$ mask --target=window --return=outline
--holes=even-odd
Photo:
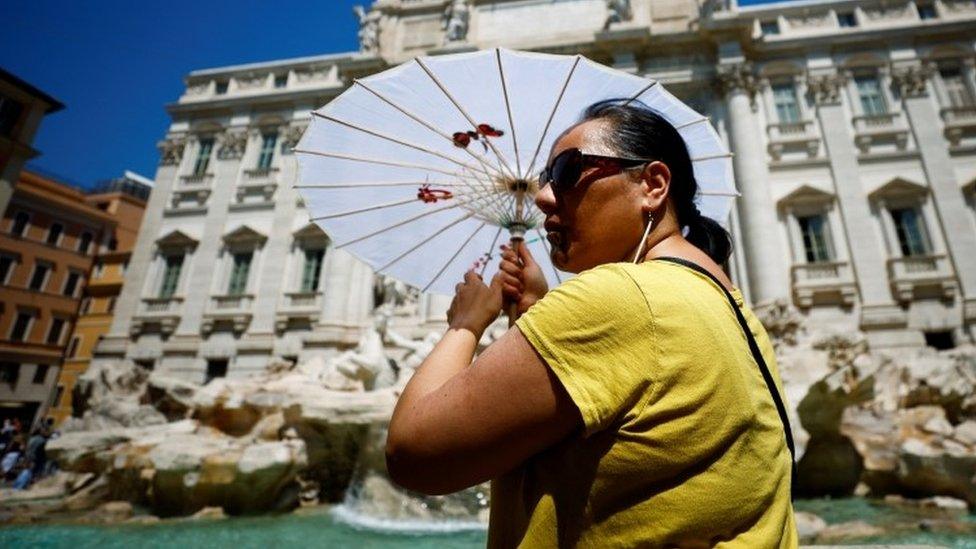
[[[43,291],[50,268],[49,266],[41,263],[36,263],[32,276],[29,282],[29,289],[36,291]]]
[[[85,296],[81,301],[79,309],[79,314],[83,315],[89,313],[91,309],[92,302],[92,298]]]
[[[4,95],[0,95],[0,134],[9,137],[13,135],[13,131],[20,119],[25,106],[23,103],[14,100]]]
[[[214,144],[214,140],[212,138],[200,139],[197,157],[194,166],[193,175],[201,176],[206,174]]]
[[[64,295],[73,297],[75,295],[78,285],[80,279],[80,275],[76,272],[73,271],[68,274],[63,291]]]
[[[240,295],[245,293],[247,286],[250,265],[253,256],[253,252],[241,252],[233,254],[233,261],[227,295]]]
[[[305,251],[305,258],[300,290],[303,292],[312,292],[317,291],[319,283],[320,274],[325,251],[324,249],[311,249]]]
[[[938,16],[934,4],[918,4],[917,7],[919,16],[921,20],[925,20],[934,19]]]
[[[7,383],[12,387],[16,385],[19,377],[20,364],[12,362],[0,362],[0,383]]]
[[[272,163],[277,138],[277,134],[271,133],[262,135],[262,144],[258,160],[257,168],[259,169],[266,170],[270,168]]]
[[[894,222],[902,256],[907,257],[911,256],[928,255],[931,249],[928,241],[920,211],[916,208],[900,208],[889,210]]]
[[[90,232],[83,232],[80,237],[78,247],[78,252],[82,254],[87,254],[89,250],[93,237]]]
[[[119,271],[120,276],[124,276],[126,272],[128,265],[128,260],[126,260],[122,262],[120,266]]]
[[[829,226],[826,216],[822,214],[810,216],[801,216],[797,218],[801,231],[805,253],[805,258],[807,263],[827,262],[832,260],[833,255],[830,246],[830,241]]]
[[[792,82],[785,82],[783,83],[773,84],[772,88],[778,119],[780,123],[795,123],[800,121],[800,114],[798,101],[796,91]]]
[[[226,376],[228,367],[228,361],[225,359],[219,359],[217,360],[207,360],[207,366],[206,377],[204,384],[208,383],[213,379]]]
[[[287,75],[276,75],[274,81],[274,88],[285,88],[287,85]]]
[[[887,113],[887,107],[882,92],[881,86],[877,76],[859,76],[855,77],[855,81],[862,109],[864,115],[871,116],[882,115]]]
[[[64,394],[64,386],[58,384],[56,391],[54,399],[52,403],[52,407],[61,407],[62,398]]]
[[[955,348],[956,346],[953,335],[951,331],[927,331],[923,333],[925,340],[927,346],[932,347],[938,350],[947,350]]]
[[[64,319],[56,317],[53,317],[51,322],[46,340],[46,343],[52,345],[56,345],[60,343],[65,323]]]
[[[856,15],[852,12],[843,12],[837,14],[838,22],[839,26],[843,28],[849,28],[858,26],[857,25]]]
[[[105,312],[109,313],[113,313],[116,304],[116,300],[117,298],[113,296],[108,299]]]
[[[54,223],[50,226],[46,240],[46,243],[52,245],[57,245],[63,232],[64,227],[59,223]]]
[[[780,34],[780,30],[778,22],[775,20],[771,20],[769,21],[764,21],[760,23],[761,34],[764,36],[771,35],[776,35]]]
[[[104,273],[104,262],[100,259],[95,261],[92,272],[92,278],[97,279],[102,277]]]
[[[72,337],[69,343],[66,351],[66,355],[69,359],[77,356],[78,351],[81,341],[81,336],[75,336]]]
[[[228,81],[221,81],[216,83],[215,90],[216,95],[222,95],[227,93],[228,87]]]
[[[0,284],[6,284],[9,276],[13,269],[15,261],[14,257],[6,255],[0,255]]]
[[[107,247],[108,251],[112,252],[116,251],[118,246],[118,242],[116,238],[113,237],[108,240]]]
[[[38,364],[35,368],[34,375],[32,381],[33,384],[44,384],[49,369],[49,365],[45,364]]]
[[[162,283],[160,287],[159,297],[167,299],[172,297],[176,292],[184,259],[184,255],[169,255],[165,257],[165,265]]]
[[[11,234],[22,237],[26,235],[30,217],[28,213],[21,211],[16,213],[11,229]]]
[[[10,336],[10,340],[15,341],[23,341],[27,338],[33,319],[33,315],[26,312],[18,312],[17,316],[12,328]]]
[[[954,107],[968,107],[973,106],[974,102],[973,98],[959,69],[957,68],[944,68],[939,70],[947,95],[949,106]]]

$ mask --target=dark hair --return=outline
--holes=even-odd
[[[732,252],[731,238],[728,232],[713,219],[701,215],[695,202],[698,186],[695,178],[689,153],[683,139],[676,129],[661,115],[641,102],[624,99],[609,99],[594,103],[587,108],[581,118],[581,122],[600,119],[610,121],[614,130],[608,134],[607,144],[620,156],[632,158],[655,158],[667,165],[671,174],[669,195],[677,214],[679,225],[688,227],[686,239],[707,254],[718,264],[723,264]]]

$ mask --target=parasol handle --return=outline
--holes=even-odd
[[[506,300],[506,310],[509,320],[509,327],[515,326],[514,325],[518,315],[518,301]],[[523,236],[513,234],[510,240],[510,248],[516,253],[516,257],[518,257],[519,251],[519,247],[523,241]]]

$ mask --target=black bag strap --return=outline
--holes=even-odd
[[[673,257],[659,257],[654,259],[675,263],[693,270],[704,275],[714,282],[724,293],[731,306],[748,342],[749,347],[754,359],[758,366],[773,400],[783,425],[786,441],[791,457],[791,487],[795,485],[797,471],[795,457],[795,447],[790,424],[785,405],[781,396],[776,387],[775,382],[755,339],[733,296],[715,276],[697,264],[681,258]]]

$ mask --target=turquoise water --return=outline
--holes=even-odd
[[[309,513],[209,521],[167,521],[150,525],[124,525],[104,526],[58,525],[9,526],[0,528],[0,548],[43,547],[79,549],[149,548],[164,547],[233,547],[237,549],[274,547],[383,548],[444,548],[453,549],[484,547],[486,535],[483,530],[449,531],[441,533],[385,533],[353,527],[338,521],[324,508]],[[922,511],[858,499],[810,500],[796,502],[796,509],[816,513],[830,523],[862,520],[889,530],[885,536],[856,540],[857,543],[915,543],[936,544],[962,549],[976,549],[976,517],[970,515],[951,526],[961,531],[920,531],[918,525],[921,520],[932,516]],[[937,530],[951,527],[936,525]]]

